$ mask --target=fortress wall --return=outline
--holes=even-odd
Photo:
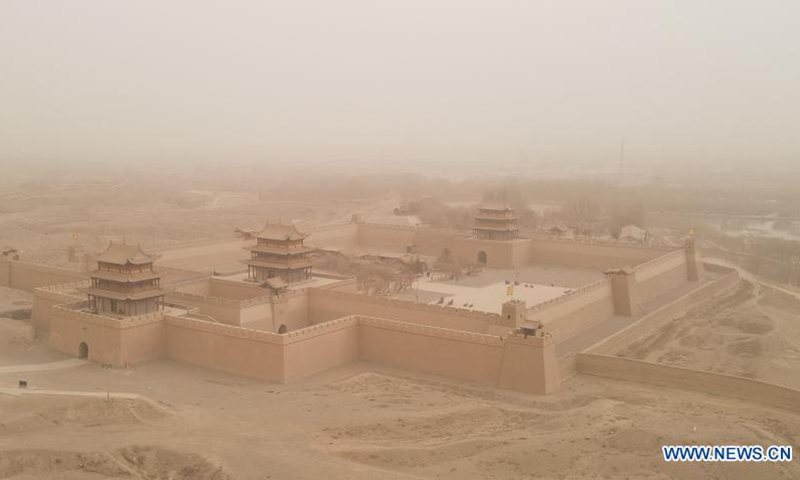
[[[209,295],[220,298],[243,301],[263,297],[269,297],[269,292],[255,284],[220,279],[212,277],[209,281]]]
[[[312,326],[282,335],[219,324],[161,312],[143,316],[121,319],[89,314],[78,309],[83,303],[54,307],[50,344],[53,348],[77,357],[81,341],[89,345],[89,360],[121,367],[138,364],[162,357],[214,370],[276,382],[294,381],[359,359],[410,370],[448,376],[531,393],[549,393],[558,387],[558,373],[553,344],[550,338],[484,335],[390,320],[351,316]]]
[[[405,252],[408,246],[414,245],[416,233],[414,228],[410,227],[368,224],[360,224],[358,227],[358,246],[362,249],[368,250],[375,249],[389,250],[399,252]]]
[[[461,239],[468,236],[468,232],[427,228],[419,228],[414,230],[414,237],[413,242],[417,249],[417,253],[424,255],[438,256],[444,248],[449,246]]]
[[[321,290],[325,290],[338,291],[350,293],[358,293],[358,286],[356,278],[349,278],[338,282],[326,285],[315,287],[314,288]]]
[[[345,224],[319,227],[315,228],[310,232],[305,242],[308,246],[334,248],[353,248],[357,246],[359,241],[359,224],[347,223]]]
[[[585,353],[579,353],[577,361],[578,373],[698,392],[757,403],[763,405],[800,412],[800,390],[793,389],[757,380],[672,366],[613,356]]]
[[[208,278],[197,282],[194,282],[179,286],[174,292],[177,293],[183,293],[195,295],[205,296],[210,295],[211,291],[211,280],[212,279]]]
[[[532,337],[524,338],[513,335],[506,337],[499,337],[367,317],[359,317],[359,355],[362,360],[404,369],[452,377],[498,387],[539,394],[551,393],[559,387],[558,371],[554,345],[550,339]]]
[[[165,315],[164,339],[165,355],[174,360],[198,366],[212,370],[277,382],[283,381],[283,340],[281,335],[234,327],[169,315]]]
[[[665,254],[665,250],[656,248],[608,243],[597,243],[533,238],[530,247],[530,263],[536,265],[549,265],[580,268],[586,268],[602,270],[637,265]]]
[[[461,238],[455,240],[449,247],[454,255],[465,259],[472,262],[477,262],[479,252],[484,251],[487,257],[487,266],[491,268],[499,268],[508,269],[522,267],[528,263],[530,246],[530,240],[524,239],[519,239],[507,242],[503,241],[481,240],[470,238]]]
[[[511,255],[511,268],[521,268],[532,264],[531,249],[531,245],[532,241],[529,240],[525,242],[515,242],[512,248]]]
[[[123,365],[138,365],[159,359],[165,354],[165,337],[164,333],[165,325],[162,319],[158,321],[144,323],[138,326],[123,330],[120,336],[120,341],[121,361]]]
[[[687,264],[685,252],[682,248],[635,267],[634,268],[636,279],[635,296],[640,305],[688,282]]]
[[[36,288],[34,291],[34,298],[31,316],[31,321],[38,335],[48,335],[52,316],[52,308],[57,305],[71,303],[83,300],[85,296],[75,290],[79,288],[88,287],[89,283],[86,281],[80,282]]]
[[[237,301],[228,300],[205,295],[174,291],[166,294],[166,301],[185,305],[198,308],[199,313],[210,316],[221,323],[229,325],[240,325],[242,318],[242,303]]]
[[[88,279],[88,275],[78,271],[69,269],[18,261],[0,260],[0,286],[22,290],[33,293],[35,288],[44,286],[76,282]]]
[[[79,353],[79,344],[84,341],[89,347],[88,356],[89,360],[102,363],[108,363],[118,366],[123,366],[121,359],[121,351],[120,330],[112,326],[98,322],[90,322],[86,313],[84,318],[79,313],[55,306],[52,311],[48,344],[53,348],[63,353],[77,357]]]
[[[547,330],[553,334],[557,343],[562,342],[594,325],[607,319],[615,314],[612,285],[610,279],[606,278],[593,283],[582,288],[574,290],[562,296],[534,306],[527,310],[527,319],[531,321],[541,321]]]
[[[505,338],[450,330],[389,320],[351,316],[312,326],[282,335],[260,332],[168,315],[164,315],[165,355],[175,360],[211,369],[277,382],[289,382],[302,379],[328,369],[359,360],[415,371],[447,376],[533,393],[547,393],[559,386],[550,339],[511,337]]]
[[[239,315],[239,326],[247,328],[262,329],[264,326],[269,325],[268,331],[272,331],[272,320],[273,316],[272,309],[272,304],[268,301],[259,304],[247,305],[242,305]],[[276,326],[274,330],[278,330]]]
[[[359,332],[360,358],[370,362],[427,373],[444,375],[491,385],[497,385],[502,366],[504,346],[498,337],[446,330],[417,324],[394,322],[363,317]]]
[[[308,317],[312,325],[349,315],[357,315],[398,320],[407,322],[479,333],[487,333],[492,324],[500,321],[499,315],[490,313],[472,311],[467,309],[446,307],[372,297],[356,294],[326,290],[309,289]]]
[[[609,355],[615,354],[638,339],[645,337],[658,330],[670,321],[681,316],[690,308],[699,302],[724,293],[736,286],[739,281],[738,271],[734,269],[724,269],[728,271],[721,277],[701,286],[681,297],[653,311],[614,335],[591,347],[587,352]]]
[[[87,313],[77,309],[86,306],[85,301],[52,308],[50,331],[47,343],[54,349],[78,357],[79,345],[83,342],[89,346],[88,359],[96,362],[112,364],[117,367],[123,367],[129,364],[141,363],[158,358],[163,354],[162,332],[163,312],[157,312],[142,316],[120,319]]]
[[[288,382],[302,379],[320,372],[356,361],[359,357],[359,325],[356,317],[346,317],[288,333],[285,337],[284,353],[284,381]]]
[[[311,322],[309,318],[309,289],[302,289],[304,290],[289,291],[286,295],[276,298],[274,303],[275,327],[276,332],[281,325],[286,325],[288,333],[310,326]]]

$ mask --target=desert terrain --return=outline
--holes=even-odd
[[[800,377],[796,374],[800,368],[800,299],[790,291],[784,291],[760,282],[742,280],[736,289],[693,308],[683,316],[672,321],[650,336],[640,339],[624,349],[620,355],[632,358],[757,379],[794,388],[800,388]]]

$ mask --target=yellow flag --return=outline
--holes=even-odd
[[[507,287],[507,294],[508,296],[512,296],[514,291],[514,285],[512,284]]]

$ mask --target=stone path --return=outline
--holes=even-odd
[[[65,360],[47,363],[38,364],[14,365],[4,366],[0,367],[0,374],[23,373],[45,371],[49,371],[75,367],[85,365],[91,363],[86,360],[73,358]]]

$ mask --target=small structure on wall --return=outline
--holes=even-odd
[[[475,217],[473,231],[473,238],[480,240],[497,240],[506,241],[513,240],[519,237],[519,230],[514,209],[510,205],[501,203],[485,203],[478,206],[478,212]]]
[[[246,262],[248,266],[248,277],[249,281],[264,282],[273,279],[272,283],[279,287],[277,278],[288,284],[304,281],[311,278],[312,262],[308,255],[315,250],[304,245],[304,239],[308,236],[298,231],[294,225],[272,224],[267,224],[263,230],[257,234],[257,245],[247,248],[251,253],[251,258]]]
[[[153,268],[153,257],[143,252],[139,245],[128,245],[111,242],[105,251],[97,257],[97,269],[91,272],[91,286],[85,290],[88,296],[89,308],[95,313],[122,316],[131,316],[142,315],[158,311],[162,308],[163,298],[166,292],[162,289],[160,276]]]

